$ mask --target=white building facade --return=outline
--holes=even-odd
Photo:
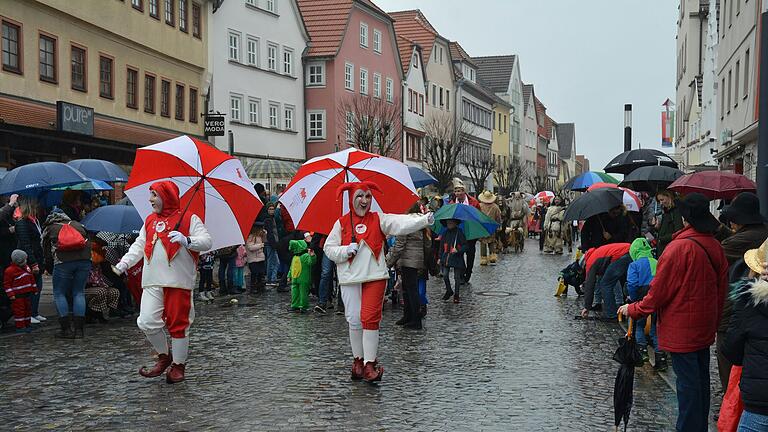
[[[407,165],[422,167],[423,159],[424,121],[426,113],[430,110],[426,98],[426,82],[424,65],[422,61],[422,50],[418,45],[399,36],[398,41],[404,72],[402,103],[403,103],[403,160]]]
[[[209,34],[209,71],[212,77],[207,110],[225,114],[227,136],[210,138],[217,148],[228,151],[230,131],[234,142],[233,154],[241,158],[253,181],[287,183],[284,178],[265,178],[271,175],[260,170],[252,170],[248,167],[269,159],[298,163],[305,160],[304,108],[304,87],[306,78],[302,58],[309,39],[295,0],[228,0],[211,14]]]

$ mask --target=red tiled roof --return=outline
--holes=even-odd
[[[310,48],[306,56],[313,57],[322,57],[335,56],[342,42],[352,6],[356,2],[380,13],[383,17],[391,19],[388,15],[370,0],[297,0],[301,14],[310,37]]]
[[[392,12],[389,15],[395,20],[394,25],[396,34],[412,40],[422,48],[422,54],[424,59],[429,59],[438,33],[421,12],[419,9],[415,10]],[[401,57],[406,61],[401,50]],[[407,68],[406,63],[402,67]]]
[[[398,34],[397,37],[397,43],[402,65],[404,75],[407,74],[410,67],[410,63],[413,56],[413,51],[415,46],[418,46],[418,44],[412,40]]]
[[[462,48],[457,41],[450,42],[450,47],[451,55],[454,61],[464,61],[474,66],[477,66],[472,60],[470,55]]]

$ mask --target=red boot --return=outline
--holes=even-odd
[[[357,381],[363,379],[364,371],[364,366],[362,358],[354,358],[354,359],[351,371],[351,379]]]
[[[379,366],[377,361],[372,362],[367,362],[364,368],[363,377],[366,382],[371,383],[381,381],[382,376],[384,371],[383,367]]]
[[[151,378],[159,376],[164,373],[167,368],[171,365],[172,359],[170,355],[166,354],[159,354],[156,364],[150,370],[145,366],[141,367],[139,371],[140,375],[147,378]]]
[[[185,364],[179,364],[173,363],[170,369],[166,375],[166,381],[168,384],[172,384],[180,382],[185,379]]]

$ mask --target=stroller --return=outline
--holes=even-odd
[[[568,288],[569,285],[574,287],[579,296],[584,295],[581,287],[585,279],[585,271],[582,260],[581,251],[577,251],[575,260],[561,270],[558,280],[558,287],[555,294],[556,297],[567,296]]]

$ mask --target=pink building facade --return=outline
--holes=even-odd
[[[402,86],[402,70],[391,17],[367,0],[350,0],[346,2],[319,0],[300,0],[299,5],[311,38],[310,47],[304,58],[305,79],[306,133],[306,154],[308,159],[354,146],[354,134],[348,134],[348,120],[343,108],[352,98],[369,97],[401,108]],[[402,135],[402,130],[392,131],[395,136]]]

